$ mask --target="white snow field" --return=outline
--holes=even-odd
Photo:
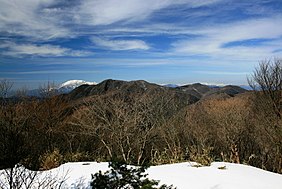
[[[149,179],[160,180],[160,184],[164,184],[171,185],[171,184],[179,189],[282,189],[282,175],[266,171],[246,165],[218,162],[212,163],[211,166],[203,167],[196,167],[194,163],[187,162],[183,163],[170,164],[150,167],[147,171]],[[57,168],[47,171],[42,172],[40,175],[41,178],[58,179],[63,179],[64,182],[61,188],[82,189],[90,189],[89,183],[91,179],[91,175],[101,170],[102,172],[109,170],[108,163],[104,162],[100,163],[94,162],[77,162],[75,163],[66,163]]]

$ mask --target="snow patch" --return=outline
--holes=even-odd
[[[187,162],[182,163],[170,164],[155,166],[151,166],[147,171],[149,179],[160,180],[160,184],[164,184],[171,185],[171,184],[179,189],[185,189],[189,188],[198,189],[252,189],[281,189],[282,183],[282,175],[245,165],[221,162],[215,162],[210,165],[212,166],[202,167],[195,166],[195,163]],[[57,168],[47,171],[40,172],[43,179],[47,175],[54,175],[58,178],[66,178],[66,179],[61,188],[71,188],[75,189],[80,188],[90,189],[91,174],[94,174],[100,170],[103,172],[109,170],[107,162],[98,163],[96,162],[77,162],[73,163],[66,163]],[[3,181],[1,175],[3,175],[4,169],[0,173],[0,181]]]

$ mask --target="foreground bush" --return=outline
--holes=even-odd
[[[111,166],[111,170],[104,173],[103,174],[100,170],[99,172],[92,175],[92,180],[91,185],[93,189],[148,189],[172,189],[172,186],[161,185],[159,188],[158,185],[159,181],[153,180],[146,178],[147,174],[145,174],[146,167],[134,168],[129,168],[126,164],[118,162],[111,162],[109,165],[110,168]]]

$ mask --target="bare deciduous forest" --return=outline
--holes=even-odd
[[[278,173],[282,173],[282,60],[262,61],[248,80],[253,90],[232,96],[220,93],[199,99],[192,95],[177,91],[179,89],[170,89],[151,84],[140,90],[135,84],[125,90],[117,87],[116,90],[110,90],[104,82],[91,89],[87,86],[83,86],[66,95],[57,95],[50,92],[49,85],[42,87],[42,98],[33,98],[20,95],[15,98],[6,98],[7,92],[13,84],[6,80],[1,81],[0,136],[0,169],[11,168],[19,163],[33,170],[44,170],[54,168],[65,162],[74,161],[109,161],[113,159],[119,159],[127,163],[136,165],[149,164],[153,165],[186,161],[195,161],[207,166],[214,161],[222,161],[247,164]],[[103,91],[96,91],[98,87],[103,87]],[[25,93],[19,91],[18,95]],[[113,81],[113,85],[119,85]]]

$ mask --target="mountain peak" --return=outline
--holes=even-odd
[[[74,89],[82,85],[95,85],[98,83],[94,82],[90,82],[82,80],[69,80],[59,85],[57,89],[59,92],[60,93],[68,93]]]
[[[98,83],[94,82],[89,82],[82,80],[70,80],[65,82],[61,84],[60,84],[58,88],[60,89],[63,88],[73,89],[81,85],[87,84],[88,85],[95,85]]]

